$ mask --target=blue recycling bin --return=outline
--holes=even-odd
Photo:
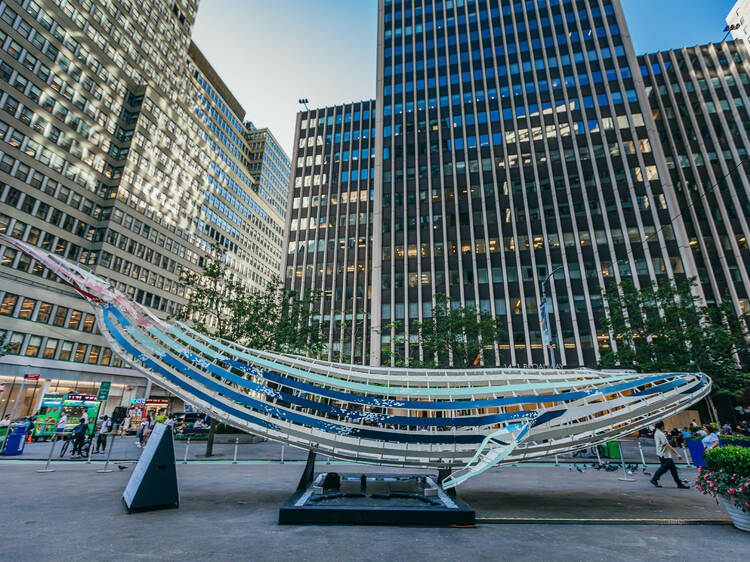
[[[26,437],[24,429],[24,426],[19,426],[14,429],[13,433],[8,436],[4,452],[4,455],[8,456],[21,455],[23,452],[25,445]]]

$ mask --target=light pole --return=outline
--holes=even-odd
[[[549,342],[547,346],[549,350],[550,361],[553,368],[556,366],[553,343],[552,336],[552,330],[551,325],[549,322],[549,316],[546,310],[546,285],[549,280],[555,273],[563,268],[563,266],[559,266],[552,271],[544,280],[541,285],[542,303],[541,307],[542,313],[542,320],[543,324],[546,324],[546,329],[549,333]],[[544,337],[544,327],[543,325],[543,339]]]

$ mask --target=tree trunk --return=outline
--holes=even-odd
[[[211,418],[209,434],[207,440],[205,453],[204,457],[208,458],[213,455],[213,450],[214,438],[216,430],[218,423],[216,419]]]

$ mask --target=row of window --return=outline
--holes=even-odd
[[[7,354],[12,355],[20,355],[31,358],[38,358],[116,367],[122,367],[123,363],[119,358],[113,355],[111,349],[105,346],[92,345],[53,338],[27,334],[15,331],[9,332],[0,331],[0,341],[4,340]]]
[[[11,293],[5,292],[0,300],[0,315],[43,323],[48,323],[54,326],[93,333],[99,333],[95,326],[96,319],[94,315],[52,303],[45,302]]]

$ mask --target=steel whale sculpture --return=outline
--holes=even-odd
[[[493,466],[573,451],[619,438],[696,403],[710,392],[711,380],[703,373],[635,373],[631,371],[597,371],[589,369],[506,369],[438,370],[382,368],[342,364],[250,349],[198,333],[185,324],[161,320],[148,309],[111,288],[108,283],[80,266],[0,233],[1,238],[39,262],[94,306],[99,328],[115,353],[153,382],[215,418],[234,427],[297,448],[314,451],[342,460],[406,467],[455,469],[443,485],[450,488]]]

